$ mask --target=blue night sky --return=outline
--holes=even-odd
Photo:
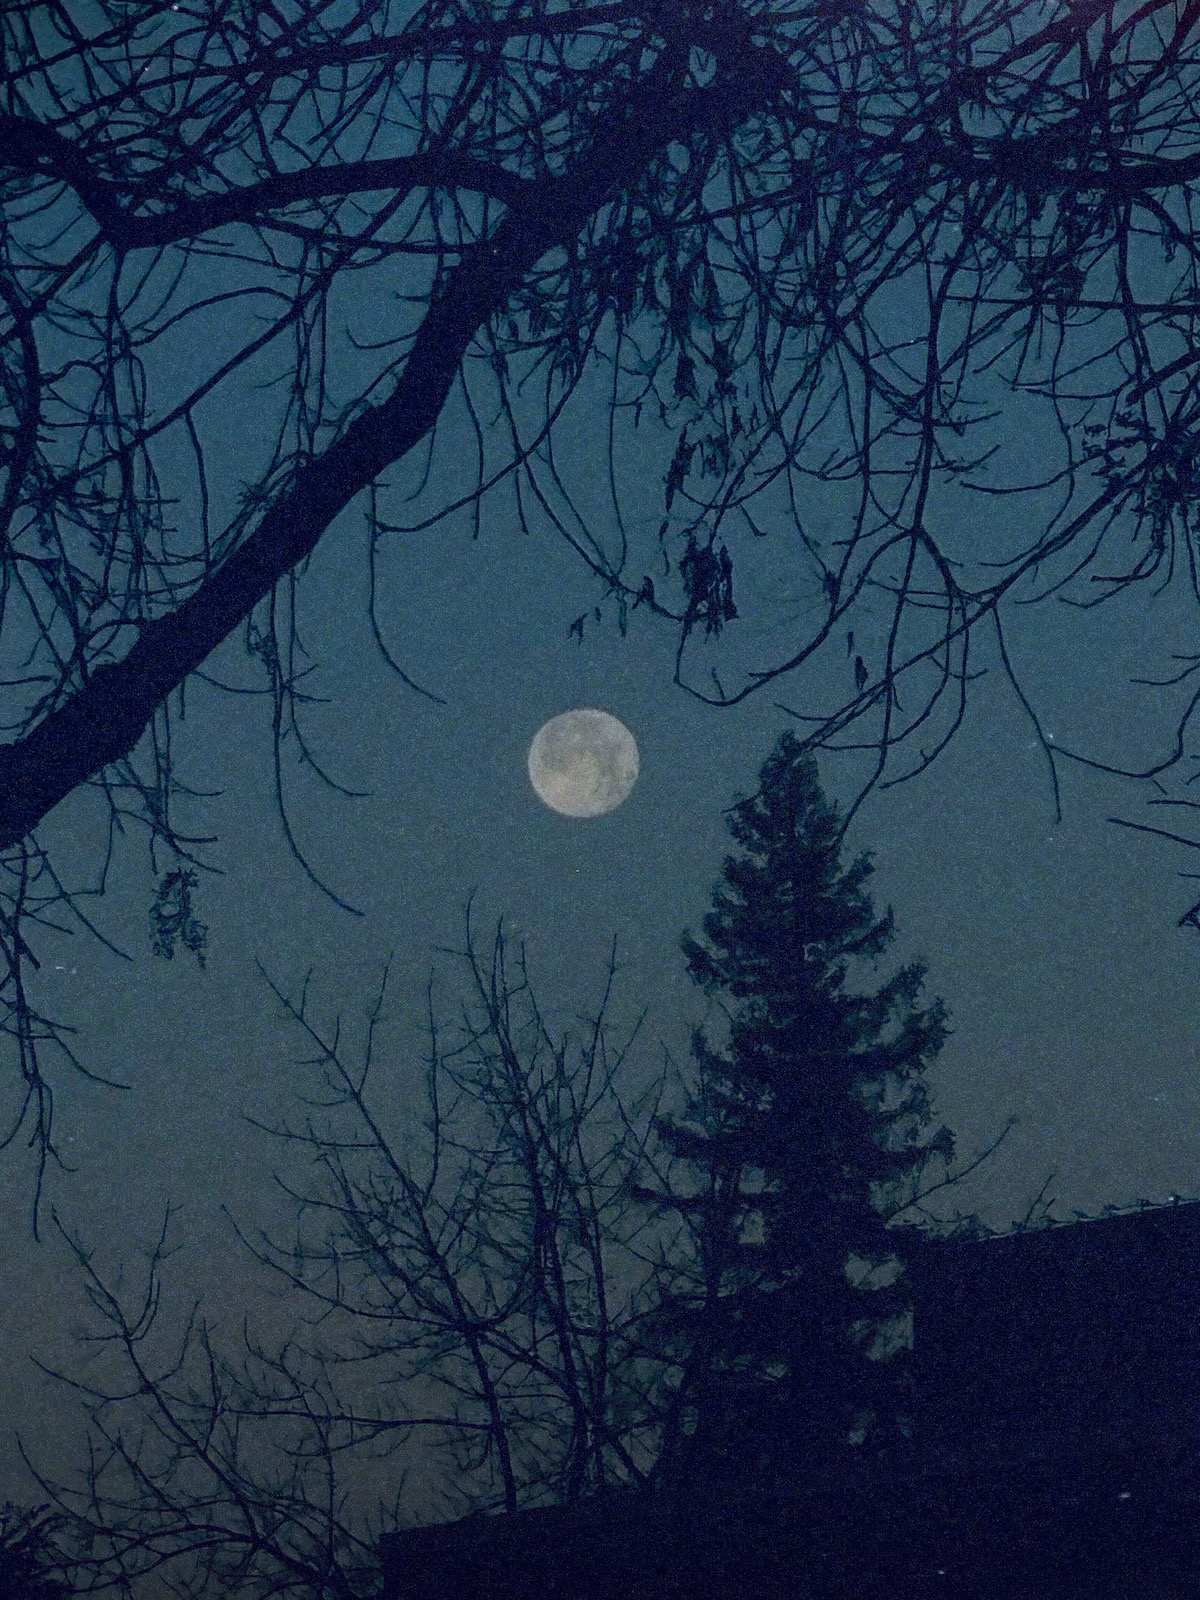
[[[613,938],[620,964],[616,1018],[647,1014],[630,1070],[656,1071],[664,1044],[680,1064],[706,1003],[685,976],[679,937],[701,922],[728,843],[722,809],[749,790],[781,731],[839,707],[853,691],[844,629],[806,666],[721,709],[673,684],[677,634],[645,610],[593,619],[603,589],[568,542],[629,543],[629,572],[653,572],[672,437],[651,414],[619,419],[620,523],[610,497],[605,455],[606,375],[583,382],[555,437],[554,465],[575,498],[575,521],[543,461],[544,506],[524,492],[524,531],[509,477],[484,496],[476,528],[469,508],[380,541],[376,579],[379,627],[396,661],[429,695],[415,693],[381,659],[367,618],[368,540],[362,502],[333,524],[301,577],[296,615],[312,663],[304,725],[314,754],[357,798],[332,793],[284,747],[287,817],[313,872],[362,915],[335,906],[289,854],[273,795],[270,714],[258,665],[234,637],[204,669],[242,694],[190,682],[174,749],[180,779],[211,796],[185,803],[178,825],[209,837],[196,911],[209,928],[208,964],[156,958],[148,934],[153,882],[140,830],[118,838],[106,892],[84,903],[117,955],[83,930],[42,940],[39,1002],[78,1029],[75,1048],[89,1070],[128,1085],[110,1089],[56,1066],[56,1136],[75,1170],[49,1173],[45,1200],[110,1270],[152,1244],[168,1200],[180,1206],[168,1282],[172,1307],[198,1297],[235,1337],[244,1311],[286,1331],[297,1307],[274,1298],[230,1228],[279,1226],[291,1212],[272,1176],[285,1154],[244,1116],[280,1122],[317,1086],[304,1041],[282,1016],[265,977],[295,996],[310,969],[313,1014],[359,1038],[389,956],[392,982],[374,1070],[379,1106],[395,1118],[423,1072],[425,982],[436,964],[444,1009],[453,1010],[458,978],[438,949],[461,944],[468,898],[483,943],[500,917],[526,945],[537,996],[551,1018],[567,1019],[596,1001]],[[928,966],[926,996],[945,999],[953,1033],[930,1073],[938,1109],[968,1160],[1017,1119],[1001,1148],[966,1184],[939,1197],[941,1215],[974,1211],[999,1228],[1024,1215],[1044,1183],[1056,1215],[1200,1191],[1200,935],[1176,923],[1195,898],[1200,855],[1106,820],[1171,824],[1145,807],[1155,791],[1063,759],[1059,821],[1047,759],[1001,666],[993,634],[979,630],[965,720],[935,764],[906,784],[874,791],[854,815],[843,859],[873,851],[875,909],[894,908],[898,934],[879,972],[919,957]],[[1194,639],[1183,599],[1140,588],[1090,612],[1047,601],[1005,607],[1008,655],[1056,748],[1141,767],[1164,755],[1188,690],[1130,683],[1165,676]],[[75,1402],[39,1377],[28,1358],[73,1364],[84,1303],[75,1268],[52,1231],[30,1238],[33,1158],[18,1142],[0,1156],[5,1238],[0,1277],[0,1494],[28,1495],[14,1435],[51,1471],[68,1465]],[[808,636],[821,591],[778,487],[755,510],[762,536],[733,547],[737,617],[714,643],[689,645],[687,682],[734,687]],[[612,711],[637,737],[642,773],[630,798],[612,814],[581,821],[552,813],[532,793],[525,766],[529,741],[546,718],[577,705]],[[254,384],[286,367],[287,349],[269,354],[196,409],[208,455],[212,524],[221,527],[268,458],[270,396]],[[428,479],[421,459],[386,474],[377,509],[385,524],[419,525],[473,488],[475,438],[453,403],[439,425]],[[161,416],[254,325],[236,300],[180,325],[145,352],[151,409]],[[342,403],[387,361],[358,347],[389,332],[394,263],[351,283],[331,311],[330,392]],[[964,562],[1000,559],[1033,533],[1037,498],[934,498],[928,513]],[[1034,479],[1055,464],[1054,430],[1034,399],[1007,396],[984,437],[998,445],[992,480]],[[107,817],[95,792],[67,799],[38,833],[70,882],[93,881]],[[199,490],[178,428],[161,441],[161,478],[194,535]],[[870,773],[870,748],[821,754],[824,790],[847,809]],[[832,545],[856,491],[815,484],[803,510],[808,537]],[[215,257],[194,266],[190,293],[234,284],[239,268]],[[868,599],[853,625],[868,664],[885,614]],[[489,469],[506,459],[512,440],[484,408]],[[911,312],[898,288],[889,313],[898,326]],[[900,753],[890,777],[915,764],[916,744]]]
[[[613,936],[621,965],[617,1015],[648,1011],[637,1058],[652,1070],[663,1041],[680,1061],[705,1002],[684,976],[678,937],[700,922],[727,843],[721,809],[746,790],[792,712],[826,704],[846,663],[833,653],[828,678],[787,679],[729,709],[713,709],[672,684],[674,636],[638,612],[624,639],[610,620],[571,638],[568,624],[594,601],[594,585],[559,537],[520,533],[500,493],[485,505],[477,540],[467,520],[393,541],[380,562],[381,622],[403,669],[444,703],[416,695],[382,664],[366,625],[363,519],[343,516],[312,560],[303,588],[302,633],[318,669],[307,725],[315,755],[361,799],[333,795],[293,764],[287,778],[292,829],[318,875],[364,915],[348,915],[315,889],[286,850],[270,787],[270,726],[261,701],[194,686],[182,740],[184,776],[222,795],[197,807],[198,832],[220,833],[197,904],[211,937],[204,971],[184,953],[166,964],[148,948],[149,875],[135,839],[120,845],[111,887],[91,912],[129,961],[80,936],[57,941],[43,967],[44,991],[77,1026],[86,1064],[129,1085],[123,1092],[60,1076],[57,1129],[77,1171],[53,1177],[48,1197],[107,1264],[136,1263],[170,1199],[181,1206],[170,1283],[182,1304],[192,1292],[232,1328],[246,1305],[288,1327],[289,1305],[271,1302],[221,1209],[252,1231],[289,1215],[270,1176],[282,1152],[241,1115],[282,1121],[316,1082],[258,967],[293,995],[310,967],[317,1014],[360,1030],[388,955],[395,953],[386,1030],[374,1073],[381,1104],[420,1078],[426,979],[438,947],[460,944],[468,896],[483,935],[499,917],[526,942],[539,999],[559,1018],[595,1000]],[[846,855],[873,850],[875,907],[894,906],[899,933],[884,966],[919,957],[928,964],[927,994],[946,999],[954,1032],[931,1073],[939,1109],[970,1158],[1015,1115],[1019,1120],[990,1163],[942,1202],[1002,1227],[1023,1214],[1047,1177],[1058,1214],[1195,1190],[1198,1158],[1196,935],[1175,925],[1189,898],[1179,848],[1108,824],[1109,815],[1145,819],[1133,785],[1064,763],[1059,824],[1045,761],[1004,675],[994,670],[973,684],[966,722],[932,769],[868,800],[853,820]],[[1049,606],[1017,612],[1007,643],[1053,739],[1102,759],[1147,760],[1155,749],[1138,716],[1156,694],[1124,683],[1161,659],[1169,614],[1161,602],[1121,616]],[[0,1411],[37,1440],[70,1428],[71,1403],[49,1391],[23,1358],[70,1359],[82,1297],[61,1245],[29,1239],[30,1162],[10,1148],[1,1171],[7,1231],[0,1329]],[[562,818],[536,800],[525,772],[528,741],[546,717],[575,705],[596,705],[618,714],[639,740],[642,777],[622,808],[593,820]],[[750,646],[804,613],[807,590],[781,537],[777,565],[763,561],[756,599],[769,619]],[[863,754],[821,757],[825,790],[848,805],[865,771]],[[52,822],[63,851],[87,835],[89,798],[72,798]],[[228,681],[253,682],[241,645],[229,643],[212,669]],[[21,1484],[11,1437],[4,1438],[4,1468]],[[452,1005],[456,978],[443,961],[441,995]],[[657,468],[648,450],[644,481],[652,497]],[[587,479],[584,441],[572,465]]]

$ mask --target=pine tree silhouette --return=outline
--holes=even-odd
[[[718,1045],[702,1027],[693,1034],[696,1082],[682,1117],[661,1119],[659,1132],[699,1185],[670,1203],[692,1215],[701,1242],[702,1284],[662,1306],[663,1327],[687,1349],[683,1395],[697,1420],[689,1441],[664,1439],[664,1471],[683,1461],[685,1474],[779,1469],[788,1474],[848,1453],[854,1426],[879,1434],[896,1412],[897,1365],[867,1358],[875,1333],[905,1307],[903,1282],[873,1288],[846,1275],[852,1260],[879,1265],[896,1254],[881,1204],[936,1151],[950,1161],[954,1138],[945,1126],[931,1136],[932,1107],[923,1075],[948,1033],[943,1002],[917,1007],[926,970],[908,964],[873,994],[846,989],[850,962],[876,960],[895,936],[892,911],[877,919],[863,886],[873,870],[869,853],[840,868],[840,815],[822,794],[815,763],[789,731],[762,768],[759,791],[733,808],[728,827],[741,852],[726,859],[701,937],[682,941],[690,976],[727,1013],[727,1039]]]

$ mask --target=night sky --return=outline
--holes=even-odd
[[[326,769],[363,799],[330,794],[285,751],[289,819],[314,871],[362,916],[332,905],[288,853],[273,799],[267,703],[192,683],[177,748],[181,777],[220,796],[187,808],[196,833],[215,834],[196,907],[210,931],[207,965],[153,955],[147,930],[153,887],[140,834],[120,840],[108,890],[88,910],[127,961],[84,934],[43,941],[40,1000],[79,1029],[76,1046],[89,1068],[130,1085],[118,1092],[55,1069],[57,1139],[77,1170],[49,1176],[46,1200],[107,1266],[137,1262],[169,1200],[180,1204],[167,1314],[196,1295],[233,1332],[246,1305],[288,1326],[289,1308],[271,1303],[221,1208],[251,1231],[290,1214],[270,1175],[282,1155],[242,1114],[282,1121],[316,1080],[261,971],[294,995],[311,967],[315,1013],[360,1033],[389,954],[395,963],[375,1082],[380,1102],[421,1075],[425,980],[436,963],[447,1011],[461,983],[439,948],[461,944],[468,898],[482,943],[499,917],[526,944],[539,1000],[562,1020],[594,1002],[614,935],[620,964],[617,1016],[648,1010],[637,1059],[651,1072],[664,1042],[680,1062],[705,1002],[684,976],[679,936],[700,924],[727,845],[722,809],[748,790],[781,731],[851,692],[844,634],[811,666],[726,709],[707,705],[672,683],[676,634],[640,610],[622,638],[611,610],[595,622],[600,587],[535,506],[522,532],[508,481],[484,499],[477,535],[467,510],[383,542],[378,572],[380,625],[400,666],[441,703],[413,692],[382,663],[366,621],[366,537],[361,506],[333,524],[300,585],[300,629],[314,663],[305,728]],[[965,723],[929,772],[868,799],[854,817],[844,856],[873,851],[875,908],[894,907],[899,934],[879,971],[918,957],[928,965],[926,996],[945,998],[954,1032],[931,1072],[938,1107],[967,1160],[1018,1119],[999,1151],[971,1181],[939,1198],[941,1215],[973,1210],[997,1228],[1021,1218],[1042,1186],[1057,1215],[1200,1190],[1199,936],[1176,925],[1196,893],[1177,873],[1200,868],[1200,857],[1105,819],[1153,820],[1136,785],[1063,761],[1059,822],[1046,759],[985,635],[980,634]],[[1049,602],[1006,611],[1008,649],[1054,743],[1106,761],[1145,765],[1165,749],[1179,691],[1129,685],[1132,677],[1167,677],[1171,654],[1189,647],[1182,605],[1140,592],[1088,613]],[[83,1305],[74,1268],[50,1227],[31,1239],[32,1158],[15,1145],[0,1160],[6,1246],[0,1266],[0,1412],[48,1469],[68,1474],[74,1399],[47,1388],[26,1358],[71,1363]],[[769,537],[734,550],[738,618],[694,667],[696,684],[717,661],[727,682],[781,655],[814,614],[820,588],[776,502],[761,515]],[[615,713],[637,737],[642,774],[628,802],[589,821],[557,816],[536,799],[525,772],[528,743],[545,718],[579,705]],[[557,438],[556,458],[595,537],[615,538],[600,440],[607,422],[603,379],[579,393]],[[651,570],[671,438],[648,413],[620,450],[632,569]],[[420,469],[388,473],[379,514],[413,524],[471,488],[473,439],[453,411],[438,431],[433,479],[406,502]],[[217,511],[253,473],[261,396],[244,385],[203,414]],[[959,499],[939,506],[975,558],[1017,541],[1028,503]],[[72,796],[40,834],[83,873],[104,826],[96,796]],[[191,350],[165,342],[149,381],[163,410],[210,357],[193,328]],[[870,751],[821,754],[825,792],[848,807],[869,771]],[[1039,436],[1025,401],[995,423],[996,437],[1033,477]],[[236,638],[206,668],[227,682],[262,687]],[[0,1491],[29,1494],[11,1431],[0,1433]],[[195,490],[178,440],[162,453],[186,514]],[[838,505],[832,494],[809,507],[809,526],[836,537]],[[360,333],[369,332],[377,300],[366,290],[342,309]]]
[[[222,1205],[250,1230],[288,1215],[269,1175],[281,1152],[239,1114],[281,1121],[316,1080],[256,965],[293,995],[310,967],[319,1016],[362,1025],[388,954],[395,954],[386,1048],[375,1067],[377,1095],[421,1072],[424,986],[438,947],[461,945],[467,897],[484,940],[497,917],[526,942],[539,999],[560,1018],[595,1001],[614,934],[621,968],[617,1015],[648,1009],[640,1059],[652,1070],[660,1039],[685,1060],[687,1031],[705,1009],[683,972],[679,933],[700,923],[726,844],[722,808],[752,787],[759,766],[805,696],[792,683],[721,711],[672,686],[673,637],[637,616],[624,640],[613,625],[586,628],[582,645],[567,629],[592,598],[587,577],[559,541],[520,534],[498,504],[474,541],[467,523],[395,545],[383,611],[404,670],[445,703],[417,696],[383,667],[363,623],[362,519],[346,515],[324,542],[305,579],[316,690],[330,697],[308,720],[315,751],[338,780],[371,796],[342,799],[291,773],[293,829],[320,877],[364,913],[357,918],[329,903],[287,854],[271,796],[269,727],[260,705],[201,687],[189,697],[186,772],[223,795],[203,809],[221,835],[196,905],[211,934],[204,971],[183,950],[168,964],[149,950],[150,877],[134,846],[94,914],[132,959],[122,961],[82,936],[60,942],[44,965],[45,990],[76,1024],[87,1065],[131,1085],[122,1093],[60,1075],[57,1130],[77,1172],[52,1178],[48,1198],[106,1264],[135,1263],[170,1200],[182,1204],[169,1280],[181,1304],[194,1292],[234,1328],[244,1303],[262,1303],[261,1273],[233,1238]],[[977,1211],[995,1227],[1022,1216],[1047,1177],[1058,1215],[1197,1188],[1197,939],[1175,921],[1189,902],[1178,848],[1107,824],[1108,815],[1142,816],[1130,785],[1068,766],[1063,775],[1063,822],[1056,823],[1045,761],[1000,673],[975,683],[967,722],[930,772],[868,801],[854,819],[845,855],[873,850],[875,906],[893,905],[899,930],[885,967],[916,957],[928,963],[927,993],[947,1000],[954,1032],[932,1071],[939,1109],[968,1158],[1019,1117],[999,1152],[939,1209]],[[1140,756],[1136,697],[1120,680],[1148,664],[1163,615],[1148,611],[1116,636],[1091,615],[1030,608],[1009,641],[1041,695],[1047,730],[1100,756]],[[70,1399],[49,1400],[22,1358],[69,1359],[80,1304],[74,1269],[52,1234],[39,1246],[28,1234],[32,1164],[10,1149],[2,1170],[6,1218],[0,1412],[43,1439],[46,1413],[71,1416]],[[610,709],[636,733],[642,777],[622,808],[593,820],[561,818],[536,800],[525,772],[527,743],[545,717],[578,704]],[[826,791],[848,804],[864,758],[822,757]],[[91,802],[76,798],[55,819],[65,843]],[[763,586],[786,608],[791,577],[785,560]],[[1083,615],[1093,630],[1069,649],[1062,621]],[[241,646],[228,645],[227,675],[247,677]],[[459,979],[443,959],[441,995],[452,1004]],[[21,1483],[9,1437],[4,1466]]]

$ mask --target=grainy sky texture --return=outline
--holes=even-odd
[[[212,933],[204,971],[183,952],[166,964],[148,946],[149,877],[132,860],[93,914],[131,959],[122,961],[83,937],[60,941],[45,969],[46,990],[78,1025],[86,1063],[130,1086],[123,1092],[65,1079],[57,1115],[76,1173],[54,1177],[50,1194],[64,1219],[108,1261],[136,1261],[170,1200],[182,1206],[172,1293],[198,1293],[230,1328],[262,1297],[262,1274],[231,1235],[223,1207],[249,1230],[287,1215],[269,1176],[281,1153],[240,1114],[281,1121],[316,1080],[257,967],[294,995],[309,967],[325,1017],[365,1018],[387,956],[396,954],[387,1048],[376,1066],[378,1098],[422,1071],[424,984],[438,947],[460,945],[468,896],[482,929],[501,915],[526,941],[540,998],[564,1015],[595,1001],[609,942],[616,936],[623,1010],[647,1008],[645,1061],[653,1067],[659,1038],[684,1059],[688,1026],[705,1014],[678,952],[680,930],[699,925],[727,843],[721,809],[752,787],[761,761],[792,718],[765,696],[719,711],[671,686],[673,639],[650,623],[588,628],[581,644],[566,630],[591,597],[586,579],[552,535],[524,537],[501,502],[485,508],[478,541],[465,525],[406,541],[387,559],[383,613],[404,668],[445,703],[419,698],[382,667],[362,619],[361,519],[345,516],[311,563],[307,643],[322,667],[311,686],[330,700],[310,716],[314,751],[339,780],[370,795],[346,800],[293,772],[293,828],[316,869],[363,917],[332,906],[287,854],[270,789],[269,726],[260,705],[201,687],[189,699],[185,765],[223,794],[206,809],[222,833],[196,907]],[[970,1156],[1017,1116],[1006,1142],[953,1202],[1000,1227],[1023,1214],[1049,1174],[1058,1213],[1195,1190],[1198,1160],[1196,934],[1175,927],[1189,888],[1175,882],[1179,850],[1105,822],[1130,811],[1128,784],[1068,770],[1058,824],[1043,760],[1000,674],[976,683],[966,724],[931,771],[868,802],[856,816],[846,854],[873,850],[875,906],[893,905],[899,932],[886,967],[917,956],[928,964],[927,992],[946,999],[954,1032],[932,1071],[939,1108]],[[1150,608],[1114,637],[1111,622],[1083,630],[1077,612],[1032,610],[1009,648],[1026,662],[1056,740],[1117,758],[1139,748],[1138,700],[1121,679],[1153,664],[1164,613]],[[32,1382],[26,1356],[67,1355],[80,1308],[74,1270],[57,1244],[29,1239],[30,1164],[10,1149],[2,1173],[6,1215],[0,1413],[40,1435],[46,1409],[71,1410]],[[526,776],[527,743],[546,716],[578,704],[612,709],[637,735],[643,772],[630,800],[607,817],[564,819],[538,802]],[[786,558],[760,580],[782,614],[804,606]],[[858,759],[822,758],[826,792],[849,799]],[[87,801],[62,807],[66,834]],[[792,690],[779,698],[803,712],[808,698]]]
[[[166,963],[149,946],[152,883],[140,831],[118,837],[107,889],[87,910],[122,957],[81,931],[43,940],[39,1001],[75,1027],[81,1060],[122,1090],[57,1072],[56,1132],[74,1171],[50,1171],[45,1199],[105,1264],[136,1263],[170,1202],[179,1205],[167,1311],[198,1297],[233,1332],[245,1310],[287,1328],[296,1308],[273,1300],[231,1228],[277,1225],[290,1211],[271,1174],[287,1155],[243,1116],[282,1122],[316,1086],[304,1041],[283,1017],[266,980],[295,995],[310,970],[314,1014],[359,1036],[389,956],[394,970],[374,1072],[377,1103],[392,1116],[423,1071],[425,985],[432,966],[452,1011],[458,979],[438,950],[461,944],[467,901],[484,936],[500,917],[526,945],[540,1003],[564,1019],[595,1002],[612,940],[620,962],[617,1014],[647,1013],[633,1068],[653,1071],[664,1043],[681,1063],[705,1003],[683,974],[680,933],[700,925],[727,843],[722,810],[747,791],[782,730],[837,708],[851,691],[855,655],[873,663],[887,615],[864,608],[807,667],[724,709],[672,683],[678,634],[643,608],[630,611],[626,633],[566,537],[612,550],[627,536],[630,571],[655,572],[664,483],[676,438],[651,409],[618,419],[620,524],[607,477],[608,375],[601,369],[582,382],[555,432],[553,467],[571,487],[576,521],[542,459],[543,505],[524,492],[522,529],[511,479],[430,526],[381,536],[374,582],[380,633],[419,695],[382,661],[367,617],[368,541],[362,500],[335,521],[302,574],[296,617],[312,669],[303,720],[315,757],[355,797],[330,792],[284,743],[285,809],[295,841],[318,878],[361,916],[333,904],[289,853],[273,791],[270,708],[260,667],[235,636],[204,667],[237,695],[193,680],[174,739],[178,775],[202,792],[181,814],[209,844],[195,909],[211,932],[204,969],[183,950]],[[945,999],[953,1033],[931,1073],[938,1108],[968,1159],[1017,1119],[997,1154],[943,1204],[1005,1227],[1042,1191],[1058,1215],[1200,1189],[1200,934],[1176,925],[1196,891],[1176,875],[1200,858],[1107,819],[1150,821],[1144,788],[1065,760],[1059,822],[1046,759],[987,634],[979,634],[964,723],[929,771],[870,796],[854,816],[844,856],[873,851],[875,908],[893,907],[899,932],[880,972],[917,957],[928,965],[926,995]],[[1142,766],[1159,756],[1188,690],[1131,683],[1166,676],[1195,639],[1186,599],[1141,588],[1097,610],[1009,604],[1005,639],[1013,667],[1054,745],[1106,762]],[[73,1364],[83,1304],[76,1271],[51,1229],[39,1244],[29,1236],[32,1164],[19,1142],[0,1155],[0,1492],[27,1493],[15,1434],[52,1470],[68,1467],[74,1402],[38,1376],[29,1358]],[[735,618],[711,645],[693,635],[684,674],[693,686],[735,685],[809,635],[823,594],[800,534],[828,549],[844,535],[855,486],[812,485],[800,529],[779,486],[762,495],[759,530],[734,550]],[[526,772],[528,742],[546,718],[578,705],[610,710],[636,735],[642,771],[630,799],[608,816],[561,817],[537,801]],[[195,410],[207,453],[211,523],[221,527],[268,456],[270,391],[256,386],[288,367],[285,343]],[[423,451],[383,476],[376,509],[385,525],[420,524],[476,486],[476,438],[456,397],[440,422],[426,478]],[[259,305],[235,298],[182,325],[146,353],[149,405],[161,415],[253,327]],[[342,402],[379,366],[361,347],[389,336],[401,274],[394,265],[343,290],[331,310],[330,390]],[[956,492],[933,496],[927,515],[963,562],[981,562],[1022,545],[1036,502]],[[994,375],[994,481],[1055,470],[1059,443],[1047,404],[1009,396]],[[95,793],[75,793],[39,832],[73,883],[93,873],[106,818]],[[874,759],[860,727],[819,759],[825,792],[849,807]],[[200,491],[179,429],[162,443],[163,486],[194,533]],[[233,286],[240,269],[216,257],[192,265],[189,296]],[[507,459],[506,420],[482,415],[492,469]],[[909,310],[899,290],[888,313],[894,342]]]

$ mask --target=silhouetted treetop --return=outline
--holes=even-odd
[[[722,989],[769,1014],[773,1003],[785,1003],[799,970],[819,950],[822,961],[875,956],[887,946],[893,934],[892,910],[877,920],[863,886],[873,870],[869,854],[860,856],[845,870],[840,866],[843,820],[821,793],[814,760],[804,758],[798,737],[788,731],[763,767],[758,792],[731,808],[727,828],[744,853],[725,858],[721,881],[712,893],[713,909],[704,919],[705,940],[683,939],[689,972],[708,994]],[[782,949],[797,960],[780,991]],[[839,988],[846,969],[841,965],[825,980]]]
[[[743,1470],[756,1451],[777,1469],[782,1459],[811,1466],[832,1448],[845,1450],[855,1420],[886,1429],[894,1374],[867,1358],[874,1336],[905,1308],[906,1288],[850,1274],[851,1261],[882,1268],[897,1253],[887,1220],[933,1156],[949,1163],[955,1150],[949,1128],[932,1129],[933,1107],[924,1074],[949,1032],[943,1002],[918,1006],[925,969],[911,962],[874,991],[847,988],[852,962],[876,960],[895,935],[892,913],[877,919],[864,886],[873,869],[867,853],[841,867],[842,818],[821,791],[815,760],[788,731],[763,766],[757,792],[732,808],[727,825],[742,851],[726,859],[701,938],[684,937],[689,972],[724,1012],[723,1039],[699,1028],[692,1039],[696,1081],[683,1116],[660,1123],[669,1147],[692,1168],[693,1186],[664,1199],[698,1220],[701,1268],[692,1287],[664,1304],[664,1328],[689,1348],[688,1397],[698,1413],[694,1450],[733,1450]]]

